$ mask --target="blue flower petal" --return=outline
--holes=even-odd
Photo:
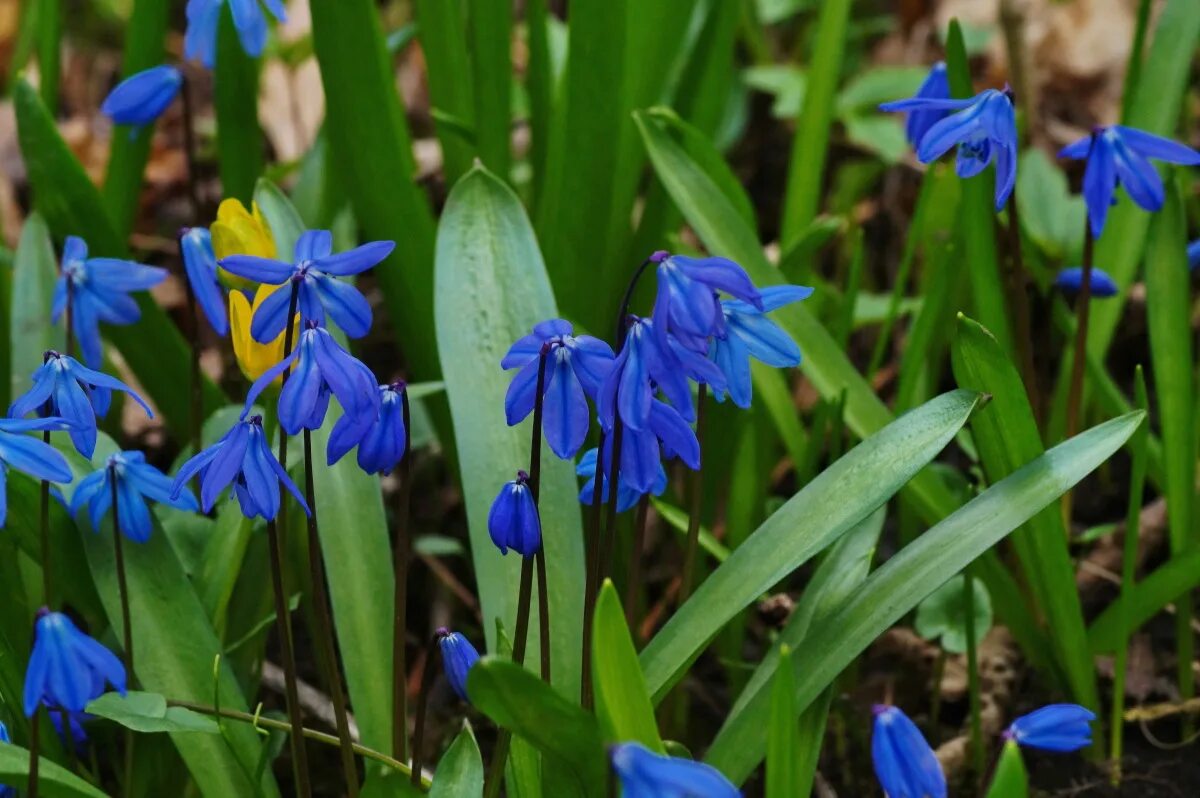
[[[101,112],[113,119],[115,123],[139,127],[153,123],[175,99],[183,83],[183,77],[177,68],[169,65],[160,65],[134,74],[118,84],[102,103]]]
[[[358,274],[379,264],[391,254],[395,247],[395,243],[391,241],[378,241],[365,244],[343,253],[321,257],[315,263],[316,268],[327,274],[338,276],[349,276]]]

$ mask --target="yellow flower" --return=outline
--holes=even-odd
[[[268,225],[256,204],[252,203],[252,212],[248,211],[239,200],[231,198],[221,202],[217,214],[217,219],[210,228],[215,255],[218,260],[233,255],[248,255],[266,258],[276,258],[276,247]],[[218,268],[218,277],[227,288],[253,290],[257,287],[254,282]]]
[[[251,380],[256,380],[265,372],[283,359],[286,330],[278,335],[276,339],[267,344],[261,344],[252,338],[250,331],[252,317],[266,298],[284,286],[259,285],[252,305],[241,290],[230,290],[229,299],[231,340],[237,362],[243,373]],[[298,318],[293,322],[293,344],[298,340],[299,327]],[[274,381],[281,382],[281,376]]]

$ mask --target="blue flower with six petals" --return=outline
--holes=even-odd
[[[447,680],[456,694],[463,700],[470,702],[466,687],[469,671],[478,661],[480,657],[477,651],[467,638],[456,632],[450,632],[444,628],[438,628],[437,633],[438,641]]]
[[[788,304],[806,299],[814,292],[810,287],[785,285],[768,287],[762,290],[762,309],[738,300],[721,300],[723,323],[711,346],[710,355],[724,375],[730,397],[735,405],[744,409],[750,406],[752,398],[751,357],[773,367],[781,368],[798,366],[801,361],[800,348],[781,328],[768,318],[765,314]],[[714,384],[714,397],[723,402],[726,393]]]
[[[1187,254],[1189,270],[1195,271],[1200,265],[1200,239],[1188,245],[1187,250]]]
[[[123,664],[111,651],[81,631],[67,615],[41,608],[35,626],[35,639],[24,685],[24,712],[27,717],[32,717],[41,703],[49,709],[80,713],[89,702],[103,693],[105,683],[109,683],[124,696],[126,689],[126,672]]]
[[[72,482],[73,475],[64,456],[47,443],[23,433],[33,431],[60,430],[68,428],[68,423],[63,418],[52,417],[35,419],[0,419],[0,530],[5,526],[7,510],[6,482],[8,468],[13,468],[35,479],[63,483]]]
[[[101,105],[101,112],[110,117],[115,123],[140,128],[156,121],[174,100],[183,84],[183,75],[176,67],[168,65],[160,65],[139,72],[122,81],[109,94]]]
[[[1092,741],[1092,730],[1090,724],[1096,717],[1094,713],[1082,706],[1074,704],[1051,704],[1020,717],[1013,721],[1004,733],[1005,739],[1014,740],[1019,746],[1055,752],[1071,752],[1090,745]]]
[[[180,246],[187,278],[193,294],[215,332],[222,337],[228,333],[229,325],[226,296],[218,277],[218,267],[209,230],[202,227],[193,227],[185,231],[180,237]]]
[[[149,540],[153,525],[146,499],[171,506],[181,510],[194,512],[199,509],[196,499],[189,490],[184,489],[173,495],[173,481],[145,460],[145,455],[139,451],[123,451],[110,455],[106,460],[105,466],[90,473],[79,482],[72,497],[70,508],[73,515],[78,513],[86,503],[93,531],[100,531],[102,518],[112,507],[112,479],[116,480],[119,529],[126,538],[136,543],[144,543]]]
[[[898,707],[878,705],[872,709],[875,717],[871,743],[874,769],[885,794],[891,798],[945,798],[947,794],[945,777],[937,757],[917,727]]]
[[[724,775],[710,765],[692,760],[656,754],[639,743],[631,742],[612,746],[609,751],[611,764],[621,784],[623,798],[737,798],[742,794]]]
[[[658,251],[651,256],[651,262],[656,263],[657,289],[652,315],[660,351],[668,351],[668,335],[673,335],[686,347],[702,353],[707,352],[707,341],[717,330],[721,315],[717,299],[718,292],[723,292],[761,309],[762,301],[759,292],[741,266],[731,260],[719,257],[695,258]]]
[[[215,65],[217,40],[221,8],[225,0],[189,0],[186,8],[187,26],[185,37],[185,58],[200,58],[205,67],[211,69]],[[259,5],[259,0],[229,0],[233,21],[243,49],[249,56],[257,58],[262,52],[267,38],[267,20]],[[271,14],[280,22],[287,21],[283,0],[263,0]]]
[[[335,424],[329,438],[327,457],[330,464],[336,463],[351,449],[358,445],[357,463],[367,473],[388,475],[401,461],[405,453],[408,432],[406,426],[403,409],[404,395],[407,390],[406,384],[401,381],[390,384],[378,386],[379,410],[373,421],[369,424],[348,414],[343,414]]]
[[[516,479],[504,484],[490,508],[488,519],[488,530],[494,544],[506,555],[510,547],[524,557],[533,556],[542,546],[540,519],[528,482],[528,473],[519,470]]]
[[[661,390],[681,416],[688,422],[695,420],[686,370],[669,342],[665,351],[661,346],[652,319],[629,316],[625,341],[597,395],[597,411],[601,425],[606,430],[610,430],[618,413],[624,426],[629,429],[642,430],[648,425],[656,388]]]

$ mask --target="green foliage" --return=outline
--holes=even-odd
[[[39,213],[35,212],[26,219],[17,248],[13,267],[11,289],[11,314],[8,319],[10,341],[21,343],[11,349],[11,362],[10,397],[16,397],[28,389],[30,375],[42,365],[43,351],[63,346],[63,334],[51,321],[52,298],[57,274],[57,261],[45,221]]]
[[[1024,765],[1019,747],[1015,741],[1009,741],[1005,743],[990,786],[987,794],[988,798],[1025,798],[1028,794],[1028,776]]]
[[[430,798],[471,798],[482,795],[484,783],[484,771],[479,749],[470,725],[465,722],[463,727],[443,756],[437,767],[429,794]]]
[[[918,605],[914,625],[918,634],[930,641],[940,640],[943,649],[950,654],[962,654],[967,650],[968,642],[966,603],[964,595],[964,576],[958,575],[949,580]],[[982,582],[973,579],[971,583],[973,594],[974,637],[977,645],[981,642],[991,627],[993,618],[990,596]]]
[[[804,794],[799,783],[797,748],[797,722],[794,704],[795,680],[791,663],[791,650],[786,644],[780,647],[779,666],[776,671],[771,690],[771,709],[766,758],[766,798],[787,798]]]
[[[606,740],[611,743],[635,741],[658,753],[665,753],[656,725],[654,711],[620,601],[612,581],[605,580],[595,607],[592,654],[594,663],[592,671],[598,718]]]
[[[107,798],[106,794],[60,765],[41,757],[39,761],[39,794],[55,798]],[[16,745],[0,745],[0,783],[12,785],[25,785],[28,780],[30,753],[27,749]]]
[[[240,199],[248,207],[256,181],[263,172],[264,163],[262,134],[258,120],[259,65],[256,60],[247,55],[243,50],[233,23],[231,5],[223,4],[220,10],[220,20],[218,28],[216,63],[214,70],[214,102],[218,123],[217,150],[223,197]]]
[[[90,702],[85,709],[88,714],[108,719],[139,733],[196,733],[219,734],[220,728],[215,720],[183,707],[169,706],[163,695],[130,690],[125,696],[113,692],[107,693]]]

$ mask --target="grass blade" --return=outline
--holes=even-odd
[[[258,120],[259,63],[243,50],[233,23],[230,3],[225,3],[221,9],[217,40],[217,55],[214,70],[214,104],[218,127],[217,148],[219,170],[223,198],[236,198],[249,205],[255,185],[264,168],[263,139]]]
[[[473,74],[475,131],[479,157],[489,170],[508,183],[511,158],[510,142],[512,113],[511,104],[512,85],[511,38],[513,19],[513,5],[511,0],[475,0],[470,5],[469,26]]]
[[[106,794],[74,774],[68,769],[48,760],[44,757],[39,757],[38,775],[39,794],[54,798],[106,798]],[[0,745],[0,782],[12,785],[25,785],[28,781],[30,752],[25,748],[12,744]]]
[[[593,629],[593,678],[595,685],[597,716],[606,739],[610,743],[635,741],[658,753],[666,753],[655,722],[654,710],[638,661],[637,654],[617,592],[611,580],[606,580],[597,599]]]
[[[474,91],[470,57],[467,50],[467,32],[461,3],[438,0],[417,0],[415,5],[419,39],[426,64],[426,72],[432,107],[465,122],[475,129]],[[448,126],[438,124],[436,130],[443,155],[443,166],[446,183],[451,186],[468,170],[475,155],[475,148],[470,140]]]
[[[772,686],[772,697],[766,757],[766,779],[765,798],[790,798],[804,794],[799,785],[798,761],[796,756],[798,728],[794,707],[795,679],[791,663],[791,650],[786,644],[780,648],[779,666],[776,671]]]
[[[34,212],[25,221],[15,255],[11,286],[11,313],[8,317],[7,330],[11,341],[21,344],[10,348],[11,361],[10,396],[3,404],[6,409],[11,399],[25,392],[30,386],[30,375],[43,364],[43,351],[63,346],[64,334],[59,327],[52,324],[50,319],[53,290],[57,275],[57,261],[46,223],[39,213]]]
[[[429,798],[471,798],[482,795],[484,783],[484,770],[479,749],[469,722],[465,724],[443,756],[436,769],[429,793]]]

